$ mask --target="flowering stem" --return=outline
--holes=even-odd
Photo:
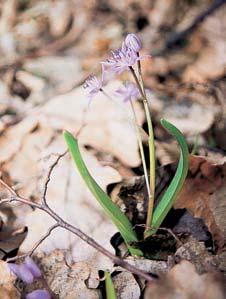
[[[148,176],[147,167],[145,159],[144,150],[141,136],[137,118],[136,115],[132,101],[130,100],[131,107],[133,114],[133,121],[135,128],[136,132],[136,136],[138,141],[139,148],[141,156],[142,163],[144,171],[144,175],[147,189],[149,199],[151,197],[150,186],[149,187]],[[105,90],[101,89],[101,92],[109,99],[114,102],[114,100]]]
[[[143,91],[144,95],[146,96],[145,90],[144,87],[143,79],[141,71],[141,63],[139,59],[137,63],[138,67],[139,81]],[[138,58],[139,56],[139,51],[137,54]]]
[[[148,125],[149,141],[149,147],[150,167],[150,185],[151,195],[149,199],[146,224],[147,227],[150,227],[152,222],[152,217],[154,204],[155,188],[155,155],[154,136],[153,129],[150,112],[149,109],[147,97],[145,91],[141,73],[141,68],[139,64],[138,63],[138,68],[140,80],[138,78],[133,68],[131,67],[130,66],[130,70],[142,96],[144,107]]]
[[[136,115],[133,104],[133,103],[130,99],[131,108],[133,113],[134,119],[134,123],[136,131],[137,138],[140,151],[142,163],[144,171],[144,175],[147,189],[149,199],[151,196],[150,188],[149,184],[148,177],[147,167],[145,159],[144,150],[141,136],[140,132]]]

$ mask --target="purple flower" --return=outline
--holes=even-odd
[[[51,299],[51,297],[48,291],[47,290],[43,290],[39,289],[37,290],[36,290],[26,295],[26,299]]]
[[[108,71],[112,72],[113,73],[119,74],[126,70],[131,66],[132,66],[136,63],[137,59],[137,55],[134,51],[127,47],[123,44],[122,48],[119,49],[115,51],[112,51],[112,54],[110,58],[103,62],[101,62],[102,66],[103,72]]]
[[[29,284],[33,282],[34,278],[34,277],[30,271],[24,264],[18,265],[10,263],[8,265],[11,271],[20,279],[25,283]]]
[[[42,274],[40,270],[33,260],[29,257],[26,257],[25,262],[19,265],[11,263],[8,263],[9,269],[20,279],[25,283],[29,284],[33,282],[34,278],[37,278],[42,276]]]
[[[129,47],[124,43],[123,43],[121,48],[115,51],[112,51],[112,54],[110,58],[103,62],[102,63],[101,61],[103,74],[106,72],[115,73],[115,74],[119,74],[127,70],[131,67],[136,64],[136,62],[144,58],[144,56],[138,57],[137,53],[132,49]]]
[[[142,46],[141,41],[137,35],[133,33],[126,35],[125,43],[127,47],[131,49],[135,52],[137,53],[141,50]]]
[[[35,278],[38,278],[42,276],[42,275],[41,271],[33,260],[28,256],[25,259],[25,263],[24,263],[25,265],[30,271]]]
[[[140,95],[140,93],[138,89],[135,84],[131,83],[126,83],[126,85],[122,87],[115,91],[116,96],[118,96],[122,97],[124,102],[132,101],[133,100],[137,99]]]
[[[102,85],[103,85],[102,81],[100,80],[95,76],[89,76],[85,82],[83,86],[85,89],[87,93],[89,100],[92,100],[94,96],[98,94],[102,89]]]

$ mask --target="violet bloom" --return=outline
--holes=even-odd
[[[139,57],[135,51],[124,43],[123,43],[121,48],[115,51],[112,51],[112,54],[110,58],[103,62],[102,63],[101,61],[103,74],[106,72],[114,73],[116,74],[120,74],[136,64],[136,62],[144,58],[144,56]]]
[[[140,93],[138,89],[135,84],[131,83],[126,83],[126,85],[122,87],[115,91],[115,95],[121,97],[125,103],[129,101],[131,101],[137,99],[140,95]]]
[[[25,262],[19,265],[11,263],[8,263],[9,269],[20,279],[25,283],[28,284],[32,283],[35,278],[37,278],[41,277],[42,274],[40,270],[33,260],[29,257],[28,256],[25,260]]]
[[[135,34],[133,33],[126,35],[125,43],[127,47],[132,49],[133,51],[137,53],[141,50],[142,46],[140,38]]]
[[[28,268],[23,264],[19,265],[11,263],[8,263],[9,268],[11,272],[12,272],[20,279],[25,283],[28,284],[32,283],[34,279],[34,277]]]
[[[27,256],[25,259],[24,265],[28,268],[34,277],[37,278],[41,277],[42,275],[41,271],[34,261],[33,261],[31,257]]]
[[[103,84],[101,80],[100,80],[95,76],[89,76],[85,82],[83,86],[85,89],[87,93],[89,100],[92,100],[94,96],[96,96],[101,90],[102,92],[102,86]]]
[[[51,299],[51,296],[47,290],[43,290],[40,289],[36,290],[26,295],[26,299]]]

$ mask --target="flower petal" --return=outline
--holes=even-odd
[[[51,297],[48,291],[46,290],[45,290],[40,289],[36,290],[26,295],[26,299],[51,299]]]
[[[24,264],[18,265],[11,263],[8,264],[8,265],[11,271],[20,279],[24,282],[28,284],[32,283],[34,279],[33,275],[30,271]]]
[[[42,276],[41,270],[39,268],[33,260],[28,255],[25,259],[25,264],[28,269],[29,269],[33,276],[37,278]]]

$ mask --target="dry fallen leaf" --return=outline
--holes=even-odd
[[[211,126],[214,122],[216,115],[219,110],[218,107],[211,105],[211,109],[207,106],[203,105],[187,99],[188,100],[181,100],[180,102],[172,103],[166,106],[163,112],[163,117],[172,123],[186,135],[194,135],[206,132]]]
[[[198,50],[197,54],[197,58],[194,63],[189,64],[186,68],[182,76],[184,82],[192,82],[190,81],[202,83],[208,80],[217,78],[221,76],[225,73],[226,65],[226,58],[225,54],[226,46],[225,38],[224,38],[226,31],[225,13],[226,11],[225,6],[222,6],[216,13],[210,16],[205,20],[201,26],[200,30],[196,34],[202,42],[202,48]]]
[[[160,280],[156,282],[150,283],[146,290],[144,298],[147,299],[178,299],[176,298],[185,299],[217,299],[224,299],[223,287],[221,283],[217,274],[208,273],[206,274],[200,275],[196,273],[195,268],[190,262],[186,261],[182,261],[181,263],[173,267],[167,275]]]
[[[7,258],[5,257],[11,254],[9,253],[15,252],[19,247],[26,237],[27,233],[27,229],[26,228],[22,228],[12,232],[8,232],[3,230],[0,231],[0,259]]]
[[[51,57],[41,57],[34,60],[31,59],[26,61],[24,68],[29,73],[37,74],[42,77],[45,78],[48,83],[45,87],[45,95],[48,96],[47,90],[51,85],[54,89],[54,94],[61,93],[65,92],[65,90],[69,90],[81,80],[82,76],[80,61],[75,57],[50,56]]]
[[[174,257],[177,262],[181,261],[182,260],[186,260],[190,262],[194,265],[196,270],[198,274],[202,274],[208,272],[218,271],[225,272],[226,268],[224,263],[221,262],[223,255],[214,255],[209,252],[205,246],[204,242],[200,242],[190,237],[188,241],[184,244],[179,247],[176,252]]]
[[[29,117],[17,125],[12,127],[7,130],[1,135],[0,140],[0,145],[1,149],[0,156],[0,162],[1,164],[6,162],[12,158],[20,149],[24,140],[24,139],[28,133],[32,131],[37,125],[38,121],[34,119]]]
[[[190,156],[190,168],[191,176],[187,178],[183,188],[174,206],[177,209],[181,209],[185,208],[195,217],[203,219],[219,248],[222,248],[226,239],[226,216],[226,200],[225,202],[226,194],[226,163],[224,160],[217,163],[212,161],[207,158],[200,156]]]

